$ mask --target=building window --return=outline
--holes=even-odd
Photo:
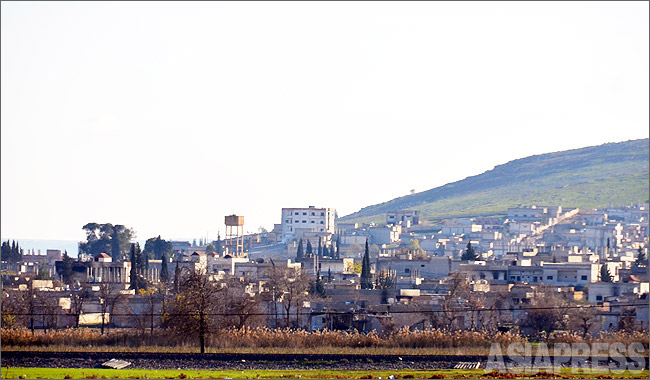
[[[307,213],[305,212],[303,212],[303,215],[307,215]]]
[[[311,212],[311,216],[315,216],[315,213],[313,212]]]
[[[299,221],[297,220],[295,220],[294,223],[299,223]]]
[[[596,298],[596,300],[600,300],[599,301],[603,299],[604,298],[600,295],[597,295]]]
[[[587,280],[587,276],[586,275],[582,275],[581,278],[581,280]]]
[[[284,223],[290,223],[290,220],[288,219],[284,221],[286,222]]]
[[[553,276],[547,276],[547,280],[553,280]]]
[[[320,224],[324,224],[324,221],[320,221]]]
[[[314,224],[316,222],[312,220],[311,223]]]
[[[409,268],[405,268],[405,273],[410,274],[410,269]]]
[[[323,212],[322,211],[320,215],[322,216],[325,216],[325,213]]]
[[[299,212],[295,212],[294,215],[299,215]]]
[[[303,220],[302,223],[306,223],[306,220]]]
[[[325,231],[321,228],[320,231],[321,232]]]

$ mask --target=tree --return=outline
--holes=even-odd
[[[326,293],[324,285],[320,275],[320,268],[317,272],[316,277],[314,281],[310,283],[310,287],[309,294],[322,298],[326,297]]]
[[[162,259],[164,255],[168,255],[172,253],[172,243],[165,240],[163,240],[160,235],[156,237],[148,239],[145,244],[144,249],[144,253],[149,257],[156,260]]]
[[[164,320],[163,323],[167,326],[175,330],[180,337],[199,337],[200,353],[205,353],[205,340],[208,333],[216,330],[219,326],[219,316],[220,312],[218,295],[223,290],[219,283],[211,281],[206,273],[191,271],[181,281],[181,286],[179,286],[179,292],[171,307],[170,314],[174,316]]]
[[[133,230],[122,225],[115,225],[108,223],[103,224],[93,223],[89,223],[83,226],[83,230],[85,231],[87,240],[84,242],[80,242],[79,246],[80,252],[95,256],[100,253],[106,253],[112,256],[113,260],[119,262],[124,261],[129,251],[130,241],[135,238],[135,234]]]
[[[600,273],[601,281],[604,282],[612,282],[612,276],[610,272],[609,271],[608,267],[605,262],[604,264],[601,265]]]
[[[258,296],[252,295],[247,292],[246,288],[250,281],[244,280],[233,276],[227,278],[223,281],[222,290],[219,295],[223,309],[223,314],[231,316],[225,320],[225,325],[240,329],[245,326],[247,322],[259,312],[259,306],[260,300]]]
[[[324,246],[323,249],[323,257],[330,257],[331,255],[330,256],[330,251],[328,247],[326,246]]]
[[[643,247],[639,247],[637,251],[638,253],[637,257],[634,263],[634,266],[638,267],[647,266],[648,261]]]
[[[471,244],[471,242],[468,242],[466,249],[463,253],[460,259],[463,261],[474,261],[479,259],[479,258]]]
[[[102,283],[100,286],[98,296],[100,305],[101,319],[101,333],[103,336],[106,322],[105,319],[107,314],[111,315],[111,320],[113,317],[112,315],[117,305],[125,299],[125,295],[120,292],[118,288],[108,283]]]
[[[361,281],[361,289],[372,289],[372,276],[370,271],[369,248],[368,244],[368,240],[366,240],[365,251],[362,262],[361,278],[360,283]]]
[[[426,253],[421,247],[419,243],[419,240],[415,239],[410,239],[409,242],[408,249],[414,259],[425,259],[427,258]]]
[[[5,261],[12,266],[14,266],[22,261],[22,250],[19,245],[19,244],[14,241],[10,244],[8,239],[7,241],[2,243],[1,252],[2,260]]]
[[[296,325],[300,325],[299,316],[300,311],[303,302],[306,298],[307,292],[309,288],[309,283],[306,272],[302,268],[284,267],[273,265],[269,277],[268,290],[274,292],[274,304],[279,298],[285,313],[285,327],[291,327],[291,311],[295,309],[296,321]]]
[[[66,284],[71,284],[73,272],[73,264],[74,260],[69,256],[68,257],[67,249],[64,253],[62,261],[63,261],[62,270],[62,272],[60,273],[62,281]]]
[[[47,280],[51,279],[51,277],[48,270],[46,265],[40,265],[36,277],[37,280]]]
[[[308,240],[307,239],[306,252],[307,256],[310,257],[313,255],[313,249],[310,241]]]
[[[321,238],[319,235],[318,244],[318,257],[323,257],[323,250],[321,242]]]
[[[140,249],[139,243],[132,243],[131,246],[130,259],[131,263],[130,278],[130,289],[135,289],[137,292],[139,289],[146,288],[146,279],[143,275],[144,270],[148,264],[145,254],[144,256]]]
[[[208,254],[216,252],[216,250],[213,244],[210,243],[209,245],[208,243],[205,249],[205,253]]]
[[[71,311],[75,318],[75,327],[78,328],[80,321],[80,315],[82,314],[84,305],[90,296],[91,295],[90,288],[88,284],[82,281],[78,286],[72,287],[71,300]]]
[[[169,271],[168,266],[169,258],[167,255],[163,255],[162,259],[160,275],[160,281],[166,285],[169,281]]]
[[[571,305],[565,294],[557,292],[557,287],[549,286],[541,286],[536,289],[529,309],[526,310],[526,316],[521,323],[521,325],[532,329],[538,338],[542,332],[547,335],[558,329],[565,329],[568,321],[568,307]]]
[[[297,259],[301,259],[302,258],[304,254],[302,238],[301,240],[300,238],[298,244],[297,249],[297,253],[296,255]]]
[[[218,237],[215,243],[215,251],[218,255],[222,255],[223,253],[223,248],[220,236],[220,234],[218,234]]]
[[[340,258],[340,237],[341,236],[337,235],[336,244],[336,251],[335,256],[337,259]]]

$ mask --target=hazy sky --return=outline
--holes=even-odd
[[[1,234],[3,238],[83,239],[82,226],[88,222],[110,222],[135,228],[139,240],[160,234],[165,238],[223,235],[223,215],[235,213],[245,216],[247,232],[280,223],[281,207],[334,207],[341,217],[366,206],[477,174],[513,159],[543,153],[649,136],[649,40],[648,2],[506,2],[502,3],[468,2],[287,2],[107,3],[3,2],[1,24]]]

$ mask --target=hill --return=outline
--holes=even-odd
[[[423,219],[487,215],[503,215],[509,207],[521,205],[560,205],[568,207],[595,208],[649,201],[649,142],[647,138],[559,152],[537,155],[511,161],[481,174],[425,191],[363,208],[358,212],[342,217],[339,221],[350,222],[385,222],[385,212],[399,210],[419,210]]]

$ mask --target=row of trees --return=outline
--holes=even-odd
[[[23,250],[20,248],[19,244],[15,241],[11,241],[7,240],[6,242],[2,242],[1,249],[1,256],[3,261],[7,261],[9,264],[14,265],[22,261],[22,254]]]
[[[321,239],[319,236],[318,242],[318,246],[316,252],[315,252],[309,240],[307,240],[306,249],[303,246],[303,240],[299,239],[296,256],[298,260],[304,257],[312,257],[315,255],[319,257],[323,257],[340,258],[340,237],[337,237],[336,244],[332,243],[331,247],[327,247],[321,243]]]

